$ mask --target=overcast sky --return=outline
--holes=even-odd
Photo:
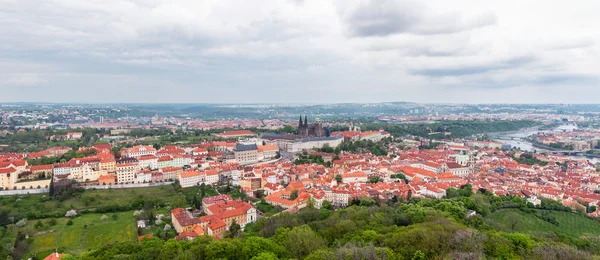
[[[26,101],[65,102],[184,102],[188,103],[327,102],[365,102],[398,101],[461,103],[600,103],[600,1],[528,0],[471,1],[463,0],[404,1],[400,0],[355,1],[351,0],[115,0],[0,0],[0,102]]]

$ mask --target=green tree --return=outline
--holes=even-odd
[[[290,195],[290,200],[295,200],[298,196],[298,190],[293,190]]]
[[[465,184],[459,191],[460,196],[466,197],[470,197],[474,194],[473,192],[472,185],[470,184]]]
[[[49,196],[50,198],[54,198],[55,193],[54,182],[54,178],[52,178],[50,182],[49,189]]]
[[[333,205],[330,201],[326,200],[324,200],[322,204],[322,207],[323,209],[332,210],[334,209]]]
[[[425,260],[427,259],[425,253],[421,252],[423,251],[417,250],[414,254],[412,258],[410,259],[413,260]]]
[[[228,231],[227,237],[233,238],[238,236],[242,231],[241,232],[241,227],[234,219],[231,224]]]
[[[201,202],[197,195],[194,195],[194,196],[192,200],[192,205],[197,209],[201,208],[202,207]]]
[[[343,179],[341,175],[339,174],[338,174],[335,176],[335,180],[339,183],[341,183]]]
[[[182,250],[183,252],[181,244],[175,240],[170,240],[166,242],[165,242],[160,253],[158,257],[158,259],[164,260],[168,260],[177,259],[180,254],[181,256]]]
[[[369,179],[369,183],[376,183],[382,181],[380,177],[378,176],[371,176]]]
[[[149,209],[148,216],[149,225],[154,225],[156,220],[156,217],[153,211]]]
[[[287,249],[291,256],[296,256],[300,258],[306,257],[306,256],[315,251],[326,247],[326,243],[324,239],[318,235],[307,225],[297,227],[293,228],[287,235],[286,244]]]
[[[251,258],[251,260],[278,260],[279,258],[274,253],[270,252],[263,252],[258,255],[254,257]]]
[[[268,252],[280,257],[286,256],[286,250],[283,246],[276,243],[273,240],[261,237],[252,236],[245,239],[242,251],[242,255],[246,256],[249,258],[257,257],[262,253]]]
[[[460,197],[460,194],[458,190],[454,188],[451,187],[446,190],[446,198],[453,198]]]
[[[10,218],[9,213],[8,211],[3,210],[1,211],[0,212],[0,227],[4,227],[8,225],[12,222]]]

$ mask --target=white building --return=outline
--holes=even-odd
[[[287,152],[292,153],[296,153],[311,149],[320,148],[327,146],[334,148],[338,146],[343,142],[344,139],[341,135],[336,137],[321,137],[307,138],[299,139],[287,145]]]
[[[248,164],[259,161],[258,160],[258,148],[256,144],[245,145],[241,144],[237,144],[234,149],[234,153],[235,159],[239,164]]]
[[[137,157],[137,159],[139,163],[140,168],[145,169],[157,169],[158,167],[158,159],[156,156],[152,155],[145,155]]]
[[[117,183],[121,184],[124,183],[133,183],[135,179],[135,175],[137,174],[139,170],[139,166],[137,164],[133,163],[124,163],[122,164],[117,164],[116,167],[117,179]]]
[[[124,154],[125,157],[129,157],[136,158],[140,156],[149,155],[153,155],[155,156],[157,151],[154,147],[150,146],[148,146],[139,145],[131,148],[125,149]]]
[[[179,177],[179,183],[182,188],[190,187],[199,185],[200,183],[204,183],[206,180],[206,176],[204,172],[190,171],[186,171],[188,172],[183,172]]]

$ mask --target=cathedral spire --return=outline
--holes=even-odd
[[[307,127],[308,125],[307,115],[305,115],[304,125]]]

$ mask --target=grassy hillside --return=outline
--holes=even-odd
[[[43,257],[58,248],[62,248],[65,252],[73,254],[81,254],[89,249],[101,247],[107,244],[112,243],[131,241],[136,241],[137,237],[135,218],[132,211],[116,213],[117,217],[115,220],[112,216],[115,213],[107,214],[107,219],[101,219],[103,214],[87,214],[72,219],[73,225],[67,225],[69,218],[63,218],[57,219],[57,224],[54,226],[47,225],[43,228],[35,228],[34,226],[37,221],[29,221],[21,231],[26,233],[46,230],[55,229],[55,232],[34,236],[30,251],[31,256],[37,255]]]
[[[533,214],[528,214],[516,209],[508,209],[495,212],[486,217],[485,221],[489,225],[499,230],[507,232],[517,232],[530,234],[549,233],[556,233],[571,237],[579,237],[587,235],[600,235],[600,224],[599,222],[574,213],[553,211],[548,211],[548,215],[555,218],[558,224],[556,225],[537,217]]]
[[[27,256],[36,256],[42,259],[51,252],[59,248],[67,253],[80,254],[91,249],[101,247],[109,243],[128,241],[135,241],[137,234],[133,210],[145,208],[153,208],[154,214],[164,214],[169,215],[170,208],[187,206],[194,196],[213,196],[218,194],[214,188],[207,186],[203,193],[197,186],[184,189],[171,185],[164,186],[129,189],[91,190],[76,193],[71,197],[62,201],[50,199],[48,195],[22,195],[6,197],[0,197],[0,212],[8,213],[9,218],[17,220],[27,219],[27,225],[17,228],[13,226],[5,231],[0,227],[0,241],[4,244],[14,244],[14,240],[19,234],[30,234],[55,229],[55,232],[31,237],[30,247],[18,251],[27,251]],[[69,219],[64,217],[65,213],[71,209],[76,209],[80,215],[72,220],[74,225],[65,225]],[[156,234],[161,227],[154,227],[144,232]],[[107,215],[108,219],[100,220],[101,215]],[[116,211],[117,219],[111,218]]]
[[[171,185],[164,186],[130,189],[85,190],[86,191],[63,201],[50,200],[49,195],[25,195],[5,197],[0,197],[0,208],[8,210],[19,219],[25,217],[29,219],[38,219],[34,215],[46,214],[62,216],[67,211],[71,209],[83,209],[94,210],[95,208],[112,205],[124,206],[129,205],[137,200],[150,200],[154,201],[158,204],[162,204],[174,206],[181,206],[186,204],[186,199],[184,195],[178,191]],[[182,190],[186,194],[189,190]]]

